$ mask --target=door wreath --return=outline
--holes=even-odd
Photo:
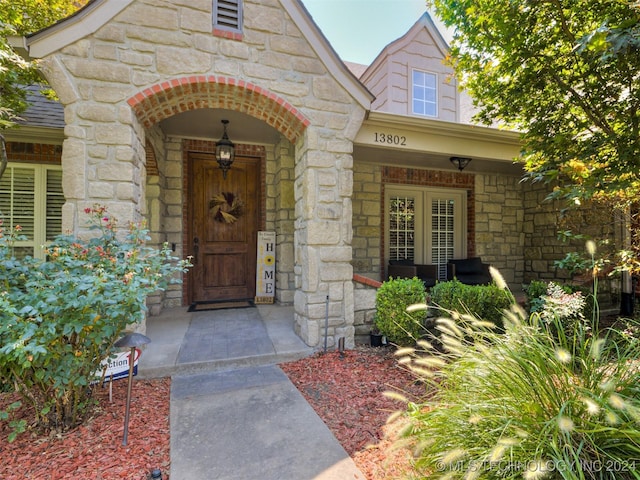
[[[212,213],[214,220],[218,221],[222,223],[231,224],[236,222],[242,214],[244,205],[233,192],[224,192],[215,195],[209,204],[209,208]]]

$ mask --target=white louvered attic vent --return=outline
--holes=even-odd
[[[242,28],[242,0],[213,0],[214,24],[214,28],[218,28],[240,32]]]

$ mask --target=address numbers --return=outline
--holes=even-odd
[[[406,136],[390,134],[388,133],[374,132],[374,139],[375,143],[380,143],[389,145],[393,145],[406,146]]]

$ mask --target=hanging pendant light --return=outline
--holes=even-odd
[[[224,127],[223,136],[216,144],[216,159],[223,173],[223,178],[226,179],[227,172],[230,169],[235,157],[235,146],[229,139],[227,133],[227,128],[228,120],[220,120]]]

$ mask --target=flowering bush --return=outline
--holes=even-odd
[[[527,287],[528,307],[534,321],[541,321],[545,327],[559,337],[571,337],[575,335],[592,332],[597,326],[599,312],[597,306],[594,295],[588,292],[586,293],[577,287],[568,285],[561,285],[554,282],[547,283],[540,281],[534,281]]]
[[[127,326],[142,321],[144,314],[146,297],[156,290],[165,288],[168,282],[180,282],[180,275],[174,275],[187,270],[189,263],[172,257],[166,245],[160,250],[146,247],[147,231],[138,225],[130,225],[127,234],[120,236],[115,220],[107,215],[106,208],[97,206],[84,211],[89,217],[89,228],[98,235],[86,241],[60,235],[46,250],[47,260],[43,261],[29,257],[19,260],[12,256],[12,244],[19,236],[19,229],[0,233],[0,351],[0,382],[12,386],[22,400],[33,407],[36,425],[44,429],[64,430],[74,427],[83,420],[90,409],[95,372],[99,371],[101,362],[113,353],[113,345]],[[13,437],[26,426],[15,423]],[[0,419],[9,419],[9,412],[0,412]]]

